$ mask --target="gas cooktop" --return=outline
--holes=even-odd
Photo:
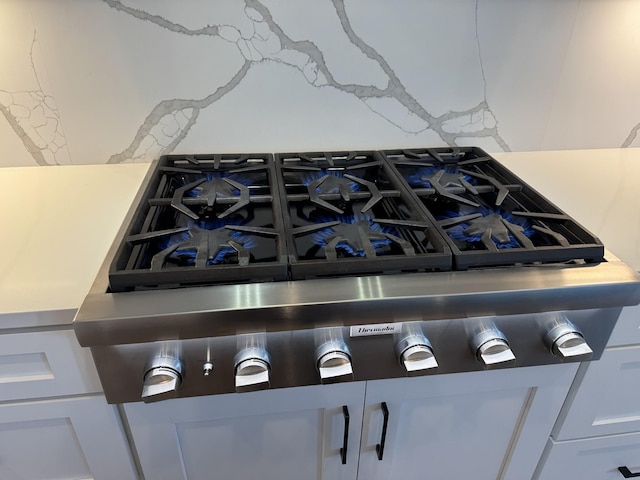
[[[634,271],[610,255],[595,237],[479,148],[438,148],[425,149],[268,154],[164,155],[152,166],[92,287],[73,321],[79,344],[90,347],[108,402],[116,403],[306,385],[553,364],[600,358],[622,307],[640,302],[640,279]]]
[[[471,147],[274,154],[229,154],[165,155],[158,160],[109,270],[109,292],[207,285],[267,282],[316,278],[461,270],[498,266],[542,265],[552,263],[586,264],[602,262],[605,250],[599,240],[481,149]]]

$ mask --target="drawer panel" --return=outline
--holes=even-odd
[[[622,311],[621,315],[616,324],[608,343],[608,346],[630,345],[635,344],[640,344],[640,305],[630,307],[625,307]]]
[[[565,405],[553,435],[556,440],[565,440],[640,431],[640,359],[640,345],[631,347],[618,347],[606,349],[601,359],[588,364],[581,383],[573,399]]]
[[[0,401],[100,392],[101,387],[89,349],[84,349],[78,344],[73,330],[66,329],[53,331],[11,334],[0,334]]]
[[[583,480],[623,480],[623,475],[619,472],[618,467],[625,466],[633,473],[640,473],[640,433],[635,433],[582,440],[578,440],[563,442],[554,442],[550,440],[546,453],[548,453],[546,459],[533,477],[538,480],[578,479]]]

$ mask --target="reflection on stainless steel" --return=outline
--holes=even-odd
[[[546,268],[517,267],[486,269],[477,271],[418,274],[388,275],[368,278],[339,278],[299,281],[235,285],[205,286],[196,288],[110,294],[94,289],[86,298],[75,320],[76,333],[82,346],[130,343],[170,339],[233,335],[238,332],[295,330],[330,324],[351,325],[362,323],[380,323],[410,319],[432,320],[473,316],[484,316],[614,307],[637,304],[640,300],[640,284],[637,274],[624,263],[613,261],[590,266]]]

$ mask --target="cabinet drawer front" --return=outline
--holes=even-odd
[[[563,413],[564,419],[555,429],[554,436],[557,440],[567,440],[640,431],[640,359],[640,346],[620,347],[606,349],[601,359],[588,365],[573,401],[565,405]]]
[[[101,387],[89,349],[84,349],[78,344],[73,330],[57,330],[53,331],[0,335],[0,401],[57,396],[82,393],[101,392]]]
[[[640,305],[636,306],[630,307],[625,307],[622,311],[621,315],[613,331],[607,346],[610,346],[640,344]]]
[[[640,433],[636,433],[581,440],[562,442],[550,442],[548,446],[548,455],[545,462],[539,467],[538,475],[533,477],[537,480],[579,479],[584,480],[623,480],[623,475],[618,471],[618,467],[626,466],[631,472],[636,473],[640,472]]]

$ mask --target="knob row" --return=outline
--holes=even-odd
[[[160,356],[155,358],[148,364],[144,377],[142,399],[147,402],[175,397],[182,381],[183,367],[179,359],[169,356]],[[270,380],[270,356],[263,347],[252,347],[241,350],[235,357],[235,386],[237,391],[253,390],[268,387]],[[437,371],[438,363],[431,344],[421,330],[417,329],[405,334],[395,343],[395,352],[400,363],[409,374],[432,372]],[[477,360],[487,368],[512,365],[516,358],[510,347],[506,337],[493,323],[485,326],[472,337],[469,345]],[[544,343],[553,354],[561,359],[586,360],[590,358],[592,351],[577,327],[566,319],[552,326],[543,338]],[[322,384],[353,378],[353,371],[349,349],[342,339],[335,339],[323,343],[315,352],[316,364]],[[203,366],[203,373],[206,377],[211,374],[213,367],[212,362],[206,362]]]

